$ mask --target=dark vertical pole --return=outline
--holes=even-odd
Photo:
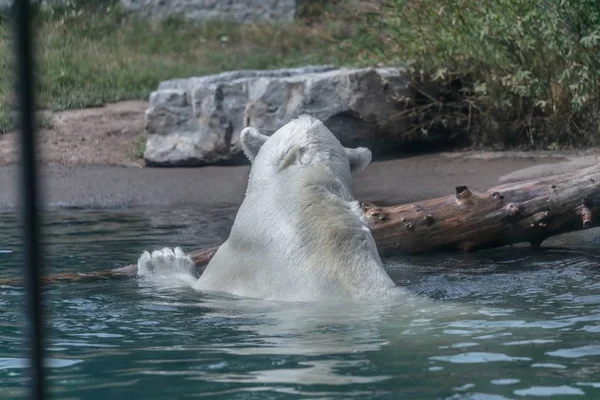
[[[31,32],[31,19],[30,0],[16,0],[15,9],[15,40],[18,104],[20,119],[21,143],[21,174],[20,178],[21,188],[21,202],[24,232],[25,252],[25,262],[27,277],[27,290],[28,300],[27,304],[28,328],[31,349],[32,399],[44,399],[43,348],[43,326],[42,311],[39,234],[38,213],[38,183],[36,165],[34,114],[33,55],[33,42]]]

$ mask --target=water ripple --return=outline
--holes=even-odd
[[[568,349],[560,349],[555,351],[547,352],[546,354],[553,356],[565,358],[577,358],[589,356],[595,356],[600,355],[600,345],[589,345],[581,347]]]
[[[540,396],[582,396],[600,399],[598,334],[600,330],[600,261],[595,248],[585,251],[550,250],[533,252],[516,247],[475,253],[408,257],[384,260],[394,280],[428,300],[417,306],[403,298],[369,305],[357,304],[326,307],[313,304],[280,304],[212,295],[174,288],[149,287],[134,279],[47,285],[44,296],[49,313],[47,333],[51,389],[61,398],[161,399],[199,397],[250,398],[352,398],[397,399],[400,392],[405,398],[490,400]],[[45,215],[45,273],[99,270],[132,263],[143,250],[178,244],[189,250],[218,244],[226,238],[236,210],[193,210],[138,209],[132,210],[63,210]],[[25,299],[23,287],[0,286],[0,398],[22,397],[27,381],[24,355],[27,350],[22,306]],[[23,256],[18,231],[19,220],[14,215],[0,213],[0,278],[19,275]]]
[[[29,368],[30,364],[30,360],[26,358],[20,358],[0,357],[0,370],[9,369],[16,369]],[[63,368],[72,366],[79,363],[83,362],[83,360],[57,359],[59,358],[45,358],[44,363],[45,367],[50,368]]]
[[[429,358],[432,360],[446,361],[452,363],[464,364],[477,363],[499,362],[512,361],[529,361],[532,359],[528,357],[513,357],[500,353],[474,352],[468,352],[454,355],[444,356],[435,356]]]
[[[533,386],[529,388],[514,391],[515,394],[521,396],[528,396],[545,397],[552,396],[575,395],[585,395],[585,392],[582,390],[571,386],[564,385],[560,386]]]

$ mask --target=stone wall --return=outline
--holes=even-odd
[[[204,22],[212,20],[227,20],[242,23],[267,22],[290,22],[294,20],[296,8],[296,0],[120,0],[121,5],[126,9],[146,17],[159,19],[173,16],[180,17],[197,22]]]
[[[119,0],[120,5],[125,9],[150,19],[162,19],[170,17],[179,17],[199,23],[216,20],[222,20],[240,23],[271,22],[269,23],[290,22],[294,20],[297,8],[304,0]],[[67,0],[31,0],[32,3],[37,3],[43,6],[67,4]],[[14,4],[14,0],[0,0],[0,10],[7,10]],[[109,0],[88,0],[103,2],[109,4]]]

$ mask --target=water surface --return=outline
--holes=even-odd
[[[396,299],[370,304],[340,305],[284,304],[210,296],[184,288],[161,288],[132,279],[53,284],[46,288],[48,376],[54,399],[139,399],[219,398],[246,399],[342,398],[419,399],[600,398],[600,256],[596,254],[598,233],[589,232],[583,246],[578,238],[555,241],[564,248],[540,252],[521,248],[503,249],[472,254],[401,257],[386,260],[386,267],[395,281],[430,301],[415,306]],[[178,245],[187,250],[218,244],[225,239],[234,217],[235,209],[171,211],[157,208],[121,210],[56,210],[45,215],[44,236],[47,250],[45,266],[47,273],[91,271],[131,264],[143,250]],[[27,385],[23,312],[24,290],[17,286],[0,286],[0,399],[25,398]],[[16,215],[4,212],[0,217],[0,278],[20,276],[22,256]]]

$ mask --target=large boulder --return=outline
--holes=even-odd
[[[294,20],[296,9],[296,0],[173,0],[169,1],[159,0],[120,0],[120,4],[126,9],[146,17],[157,19],[162,19],[170,17],[179,17],[199,23],[215,20],[226,20],[241,23],[270,22],[290,22]]]
[[[263,71],[234,71],[211,76],[165,81],[150,97],[150,106],[146,113],[147,144],[144,158],[149,166],[196,166],[245,162],[238,140],[241,129],[246,126],[252,126],[269,135],[300,114],[308,114],[322,121],[346,147],[368,146],[376,157],[403,144],[402,133],[408,129],[394,118],[405,104],[402,100],[412,96],[408,78],[404,70],[399,68],[370,68],[354,69],[319,66],[294,69]]]

